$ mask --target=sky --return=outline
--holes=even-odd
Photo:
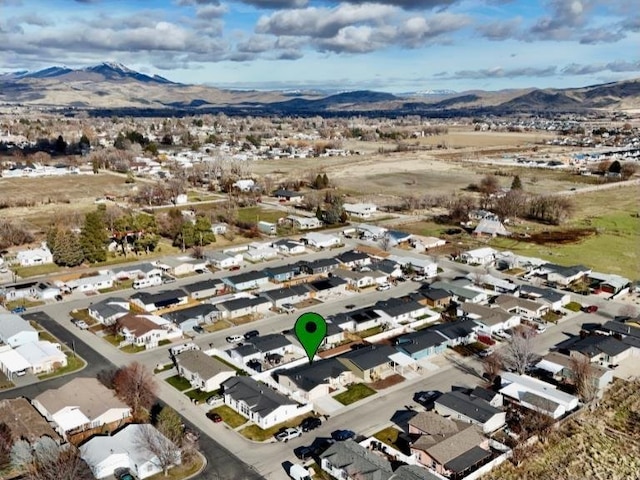
[[[395,93],[446,89],[460,91],[476,89],[491,90],[528,87],[574,87],[640,77],[640,9],[636,0],[303,0],[0,0],[0,71],[35,70],[57,65],[80,68],[107,61],[118,62],[146,74],[158,74],[177,82],[230,88],[283,89],[381,90]]]

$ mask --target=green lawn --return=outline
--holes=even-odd
[[[20,277],[25,278],[33,276],[37,276],[50,274],[59,272],[63,268],[53,263],[49,264],[39,265],[34,266],[22,267],[17,267],[13,268],[14,272]]]
[[[145,346],[136,345],[132,344],[128,344],[120,348],[121,351],[125,353],[135,354],[146,350]]]
[[[188,380],[185,379],[179,375],[175,375],[164,380],[178,390],[182,392],[191,388],[191,385]]]
[[[393,448],[400,450],[397,444],[398,437],[400,432],[397,428],[390,426],[372,435],[377,439]]]
[[[159,368],[154,369],[154,373],[161,373],[172,369],[175,365],[172,363],[167,363],[162,366],[162,368],[158,369]]]
[[[209,413],[218,413],[222,418],[225,423],[231,428],[236,428],[244,424],[248,421],[246,418],[239,414],[229,407],[224,405],[211,409]]]
[[[381,326],[377,326],[360,332],[358,332],[358,334],[361,338],[365,338],[371,336],[381,333],[383,331],[383,327]]]
[[[583,306],[579,303],[574,301],[575,302],[571,302],[564,306],[564,308],[574,312],[578,312],[581,311],[582,307]]]
[[[188,391],[184,394],[191,399],[195,399],[197,403],[202,403],[206,401],[209,397],[213,395],[213,392],[206,392],[202,391],[199,389],[195,389]]]
[[[290,420],[276,425],[268,429],[262,429],[254,424],[248,426],[242,429],[239,433],[251,440],[256,441],[265,441],[273,438],[275,434],[277,434],[280,429],[286,427],[297,427],[304,418],[311,416],[311,414],[306,414],[294,418]]]
[[[238,220],[240,221],[257,223],[259,221],[264,221],[273,223],[277,223],[278,219],[286,216],[286,212],[278,210],[263,209],[263,208],[257,206],[255,207],[249,207],[238,209]]]
[[[38,375],[39,380],[44,380],[62,375],[76,371],[82,368],[86,365],[86,362],[79,357],[73,353],[66,351],[67,359],[67,365],[51,373]]]
[[[122,335],[116,335],[110,334],[102,337],[104,340],[113,345],[116,347],[118,347],[120,343],[125,339]]]
[[[356,402],[369,396],[373,395],[377,392],[364,384],[360,383],[358,384],[354,384],[348,387],[346,391],[339,394],[333,397],[337,401],[341,403],[346,406]]]
[[[98,323],[95,319],[90,316],[87,309],[80,309],[82,310],[78,310],[70,312],[70,316],[75,319],[85,321],[89,326],[93,326],[97,324]]]

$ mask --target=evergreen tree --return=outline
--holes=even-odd
[[[514,176],[511,186],[511,190],[522,190],[522,184],[520,179],[518,175]]]
[[[80,139],[79,141],[79,145],[80,149],[88,150],[90,147],[90,141],[86,134],[83,134]]]
[[[59,265],[73,267],[81,264],[84,260],[84,252],[78,235],[74,232],[66,230],[59,230],[56,241],[56,252],[54,255],[54,262]]]
[[[54,148],[56,152],[62,154],[66,153],[67,147],[68,146],[62,135],[59,135],[55,143]]]
[[[320,205],[318,205],[316,209],[315,217],[319,219],[319,220],[323,221],[323,211]]]
[[[194,228],[194,237],[195,245],[203,246],[215,242],[215,235],[211,229],[211,224],[210,220],[206,217],[202,216],[198,216],[195,223]]]
[[[86,260],[92,263],[105,261],[107,257],[107,251],[106,247],[108,239],[103,213],[99,210],[97,211],[86,213],[84,225],[81,232],[80,241],[84,255]]]
[[[314,182],[313,187],[318,190],[322,189],[323,187],[323,177],[319,174],[318,174]]]
[[[328,177],[326,173],[324,173],[322,178],[322,182],[323,188],[328,188],[329,186],[329,181]]]

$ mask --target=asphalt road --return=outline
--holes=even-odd
[[[184,418],[187,425],[201,432],[200,445],[209,462],[207,469],[197,478],[210,479],[287,479],[282,464],[296,460],[292,452],[295,447],[312,443],[315,437],[329,436],[330,432],[339,428],[349,428],[361,434],[370,434],[390,424],[392,420],[402,425],[414,413],[404,406],[411,406],[414,391],[433,389],[447,391],[456,386],[474,386],[481,379],[481,364],[475,359],[469,358],[462,361],[445,361],[440,368],[414,380],[408,380],[344,409],[330,418],[317,430],[285,444],[279,443],[256,444],[233,432],[222,424],[214,424],[205,417],[205,409],[188,401],[186,397],[165,382],[159,382],[159,398],[178,411]],[[105,367],[125,365],[134,359],[151,367],[169,361],[168,346],[133,355],[122,353],[89,332],[80,330],[69,321],[69,312],[75,308],[82,309],[106,295],[90,296],[78,295],[69,301],[39,307],[37,312],[28,312],[25,317],[37,321],[66,344],[75,346],[76,352],[88,361],[88,367],[72,376],[94,376]],[[600,306],[598,314],[569,314],[561,322],[538,337],[538,352],[542,354],[555,344],[578,333],[583,322],[600,322],[616,314],[620,304],[591,296],[581,300]],[[202,347],[225,347],[228,334],[242,333],[250,328],[257,328],[262,333],[270,333],[290,329],[301,310],[292,314],[271,316],[248,325],[235,327],[218,332],[196,336],[195,341]],[[358,307],[370,305],[378,300],[403,295],[415,290],[419,285],[408,280],[385,292],[371,291],[341,296],[332,301],[309,308],[326,316],[345,310],[345,305],[353,303]],[[54,388],[68,381],[72,377],[66,376],[0,393],[0,398],[22,395],[30,398],[49,388]],[[441,276],[447,278],[476,271],[476,268],[442,259],[437,259],[445,271]],[[148,290],[152,292],[177,287],[206,278],[220,278],[229,272],[218,272],[197,277],[192,277]],[[284,258],[279,260],[241,269],[245,271],[294,262],[298,258]],[[341,249],[304,255],[308,259],[327,257],[352,247],[353,243]],[[403,250],[392,252],[405,256],[425,257]],[[132,294],[133,289],[108,295],[126,297]]]

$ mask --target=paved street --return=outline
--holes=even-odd
[[[429,389],[448,391],[453,386],[473,386],[479,382],[482,371],[481,365],[474,357],[453,362],[439,361],[443,366],[416,379],[406,381],[343,409],[326,421],[320,429],[285,444],[273,443],[259,445],[245,439],[222,424],[214,424],[205,417],[206,407],[192,404],[187,397],[163,381],[159,381],[159,398],[179,412],[191,426],[202,432],[200,443],[210,465],[198,478],[209,479],[288,479],[282,466],[283,462],[296,460],[292,452],[295,447],[312,443],[315,436],[327,436],[337,428],[349,428],[361,434],[371,434],[390,424],[392,418],[402,424],[411,412],[404,407],[411,404],[414,391]],[[69,312],[74,308],[81,309],[105,296],[101,295],[88,297],[76,294],[70,301],[46,305],[26,314],[26,318],[35,320],[88,361],[88,368],[74,375],[94,376],[105,367],[125,365],[135,359],[151,368],[160,363],[167,363],[169,359],[167,346],[133,355],[124,353],[87,331],[80,330],[70,322]],[[601,307],[597,314],[569,313],[559,325],[551,327],[543,334],[538,336],[538,351],[542,354],[551,346],[578,332],[583,322],[601,322],[617,313],[619,304],[590,296],[583,300]],[[225,336],[240,333],[254,327],[264,334],[290,329],[303,309],[292,314],[271,316],[248,325],[234,327],[210,334],[198,335],[194,340],[202,347],[227,347]],[[400,296],[415,290],[419,285],[408,280],[385,292],[371,290],[358,294],[352,293],[343,295],[328,303],[309,308],[326,316],[346,310],[345,305],[352,303],[359,307],[369,305],[381,299]],[[0,393],[0,398],[22,395],[32,398],[44,390],[64,384],[71,377],[62,377]],[[441,276],[447,278],[476,271],[476,268],[442,259],[437,259],[445,271]],[[173,284],[147,289],[152,292],[174,288],[206,278],[219,278],[230,273],[217,272],[179,280]],[[297,261],[297,256],[243,268],[241,272],[273,265],[281,265]],[[341,249],[305,255],[306,260],[332,256],[353,246],[349,245]],[[135,291],[127,290],[107,295],[127,297]],[[405,256],[420,256],[404,250],[393,252]]]

